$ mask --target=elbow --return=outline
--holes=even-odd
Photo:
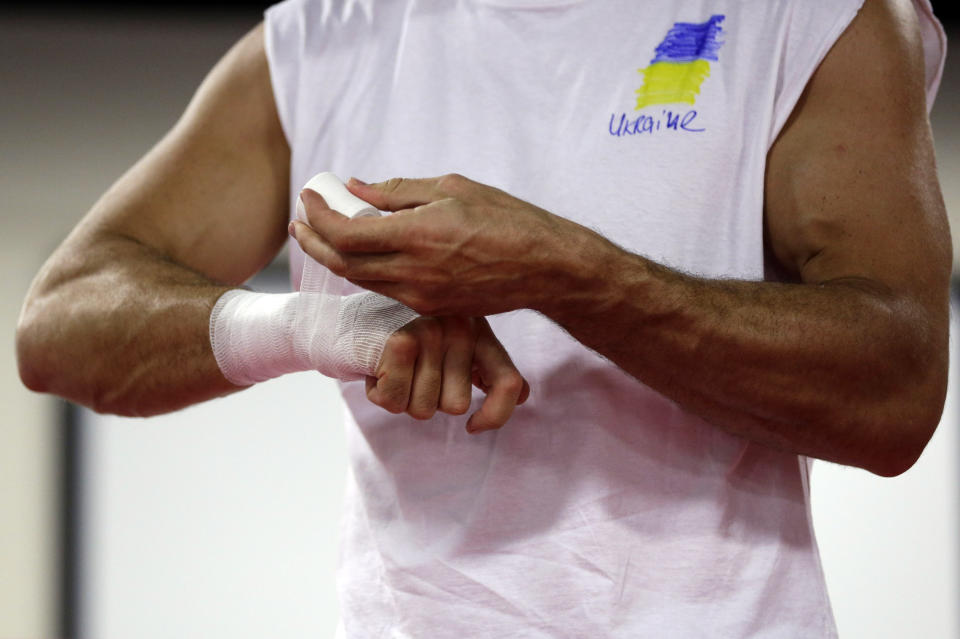
[[[913,322],[912,338],[901,341],[891,340],[889,344],[900,344],[888,351],[882,362],[875,362],[874,371],[885,371],[876,377],[867,376],[876,392],[870,409],[864,413],[872,416],[872,427],[865,432],[873,432],[874,456],[864,468],[879,476],[892,477],[902,475],[917,463],[941,421],[948,388],[949,364],[949,316],[945,305],[938,317],[926,322]]]
[[[103,414],[137,415],[135,408],[129,405],[128,398],[114,390],[103,388],[98,381],[104,378],[89,361],[87,367],[81,370],[76,367],[76,357],[65,353],[66,346],[55,324],[50,321],[44,321],[44,313],[34,311],[29,299],[20,314],[15,333],[15,350],[19,377],[24,386],[34,392],[54,394]]]
[[[127,398],[116,393],[99,389],[88,378],[84,384],[77,384],[62,370],[58,370],[58,366],[50,352],[50,347],[38,336],[39,330],[22,323],[17,327],[15,343],[18,370],[21,381],[29,390],[41,393],[51,393],[87,407],[100,414],[112,414],[124,416],[140,416],[141,412],[131,405]]]
[[[37,392],[49,392],[50,384],[50,369],[45,363],[47,359],[40,328],[30,319],[26,307],[21,315],[16,328],[15,339],[15,348],[18,371],[21,381],[28,389]]]
[[[26,355],[22,340],[18,333],[16,345],[18,371],[21,381],[25,387],[32,391],[39,392],[46,392],[47,386],[44,376],[38,367],[36,367],[30,357]]]
[[[895,429],[903,432],[890,438],[882,450],[878,451],[864,468],[869,471],[879,476],[891,478],[901,475],[906,472],[916,464],[930,440],[939,422],[940,413],[938,410],[935,418],[930,417],[920,418],[907,424],[901,423]]]
[[[916,464],[932,437],[941,420],[946,394],[946,366],[937,381],[926,384],[923,389],[911,388],[908,397],[903,397],[899,403],[900,410],[887,410],[886,414],[880,417],[878,423],[884,424],[874,454],[864,468],[877,475],[885,477],[895,477],[903,474]]]
[[[899,450],[890,452],[882,456],[878,456],[873,459],[867,464],[863,465],[865,469],[874,474],[882,477],[889,478],[900,476],[913,467],[918,460],[926,444],[917,447],[906,448]]]
[[[864,468],[870,472],[881,477],[890,478],[896,477],[903,474],[913,466],[919,458],[920,453],[915,453],[909,450],[901,450],[884,455],[882,458],[878,457],[863,465]]]

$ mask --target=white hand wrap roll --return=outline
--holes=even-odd
[[[346,282],[306,255],[299,293],[279,294],[256,293],[244,290],[230,290],[220,297],[211,312],[210,325],[211,343],[216,360],[225,377],[235,385],[248,385],[291,372],[314,369],[328,376],[347,381],[374,374],[386,342],[391,334],[419,315],[415,311],[389,298],[370,292],[343,296]],[[333,173],[320,173],[305,185],[321,194],[329,207],[351,217],[379,215],[379,211],[352,195]],[[298,200],[297,215],[303,222],[307,222],[302,202]]]

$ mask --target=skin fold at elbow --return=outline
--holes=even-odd
[[[878,417],[883,429],[882,442],[864,468],[877,475],[885,477],[895,477],[903,474],[916,464],[932,437],[941,419],[947,390],[947,373],[945,364],[941,373],[937,375],[937,379],[919,387],[913,386],[905,390],[901,402],[902,410],[893,415],[888,414]]]

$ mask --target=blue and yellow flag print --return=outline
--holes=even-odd
[[[665,38],[656,49],[656,56],[647,67],[638,70],[644,77],[643,86],[637,90],[636,111],[652,105],[679,103],[695,104],[703,82],[710,75],[711,61],[718,62],[718,52],[724,43],[718,38],[724,33],[721,24],[725,20],[725,15],[715,15],[703,23],[675,23]]]

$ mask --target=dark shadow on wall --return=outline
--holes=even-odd
[[[957,0],[936,0],[932,2],[935,12],[942,21],[955,23],[960,22],[960,7],[956,1]]]
[[[59,400],[61,421],[60,432],[60,506],[59,510],[60,528],[59,596],[57,635],[66,639],[78,639],[79,625],[80,563],[79,558],[81,526],[80,515],[82,503],[82,482],[83,474],[80,464],[82,459],[81,440],[77,415],[78,407],[69,401]]]
[[[82,4],[83,12],[106,9],[111,11],[134,12],[140,11],[189,13],[204,12],[236,13],[241,12],[260,12],[275,2],[260,2],[249,0],[229,2],[225,1],[205,0],[191,1],[179,0],[172,2],[110,2],[106,1],[86,2]],[[955,0],[932,0],[933,8],[943,22],[960,22],[960,4]],[[20,2],[5,3],[7,9],[36,9],[36,3]],[[45,4],[44,7],[63,7],[79,11],[77,3],[55,2]]]

